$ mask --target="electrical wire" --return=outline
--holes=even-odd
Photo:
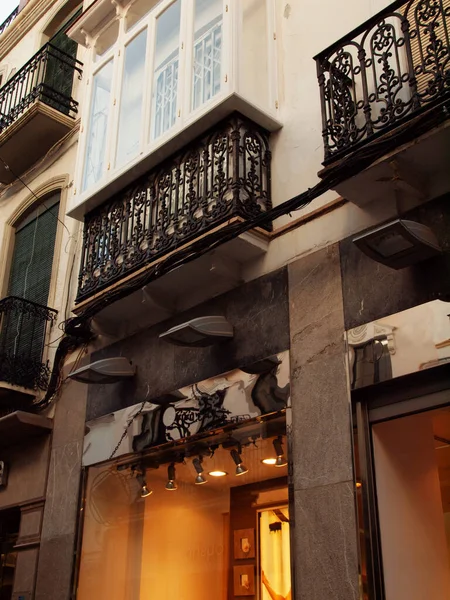
[[[232,223],[225,229],[194,241],[186,248],[176,251],[137,277],[133,281],[114,290],[108,291],[88,305],[75,317],[67,320],[65,324],[65,336],[61,341],[57,349],[54,367],[46,395],[41,404],[46,407],[57,394],[59,375],[69,348],[81,343],[87,346],[93,336],[89,324],[92,318],[99,312],[111,304],[141,288],[153,280],[197,258],[253,228],[270,225],[277,218],[303,208],[316,198],[365,169],[394,149],[416,138],[448,119],[450,112],[450,101],[446,99],[430,110],[421,114],[379,137],[372,140],[353,154],[347,156],[328,167],[321,182],[281,204],[242,222]]]

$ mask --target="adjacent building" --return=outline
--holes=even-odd
[[[450,121],[450,5],[448,0],[353,1],[336,10],[335,3],[267,0],[31,0],[22,3],[0,28],[0,231],[2,248],[0,316],[0,596],[1,600],[192,598],[420,600],[425,597],[445,600],[450,594],[450,327],[448,302],[450,298]]]

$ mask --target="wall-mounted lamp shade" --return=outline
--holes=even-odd
[[[170,329],[159,336],[163,340],[175,345],[193,347],[203,347],[213,345],[233,338],[233,326],[222,316],[207,316],[190,320]]]
[[[126,357],[115,357],[113,358],[103,359],[82,367],[72,372],[67,376],[77,381],[90,384],[98,384],[115,383],[124,379],[135,376],[136,368]]]
[[[434,256],[441,253],[439,244],[433,232],[427,226],[413,221],[399,219],[377,227],[354,238],[353,242],[361,251],[374,260],[394,269],[401,269]]]

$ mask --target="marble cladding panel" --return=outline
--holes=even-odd
[[[92,361],[118,355],[125,356],[137,364],[137,374],[131,382],[127,381],[111,385],[89,385],[86,420],[90,420],[137,403],[145,398],[149,400],[182,387],[211,377],[288,349],[289,345],[289,331],[286,269],[282,269],[244,285],[175,317],[92,354]],[[226,343],[204,348],[186,348],[174,346],[158,339],[159,334],[176,325],[196,317],[217,314],[225,316],[234,327],[235,337]]]
[[[29,540],[34,539],[39,539],[40,535],[44,505],[44,501],[27,506],[22,506],[21,511],[20,528],[18,544],[25,543]]]
[[[22,596],[31,598],[34,587],[37,563],[39,554],[39,548],[31,548],[29,549],[20,551],[17,556],[16,567],[14,575],[14,587],[13,600],[16,600]]]
[[[71,588],[73,557],[75,538],[74,534],[67,534],[42,541],[39,559],[39,565],[34,600],[68,600],[71,596]]]
[[[295,497],[295,564],[296,600],[355,600],[359,598],[358,581],[358,563],[356,537],[356,522],[354,516],[354,502],[353,481],[296,491]]]
[[[444,252],[439,256],[403,269],[395,270],[374,261],[361,252],[352,242],[352,238],[348,238],[340,242],[345,322],[346,330],[374,321],[435,299],[450,300],[450,216],[449,195],[424,204],[404,214],[403,218],[419,222],[431,228]]]

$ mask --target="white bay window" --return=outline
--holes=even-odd
[[[83,14],[68,33],[72,38],[90,48],[90,59],[85,66],[86,100],[83,105],[82,132],[79,147],[77,183],[69,214],[78,218],[157,164],[235,109],[271,131],[280,127],[276,79],[276,41],[273,18],[275,0],[145,0],[97,0]]]

